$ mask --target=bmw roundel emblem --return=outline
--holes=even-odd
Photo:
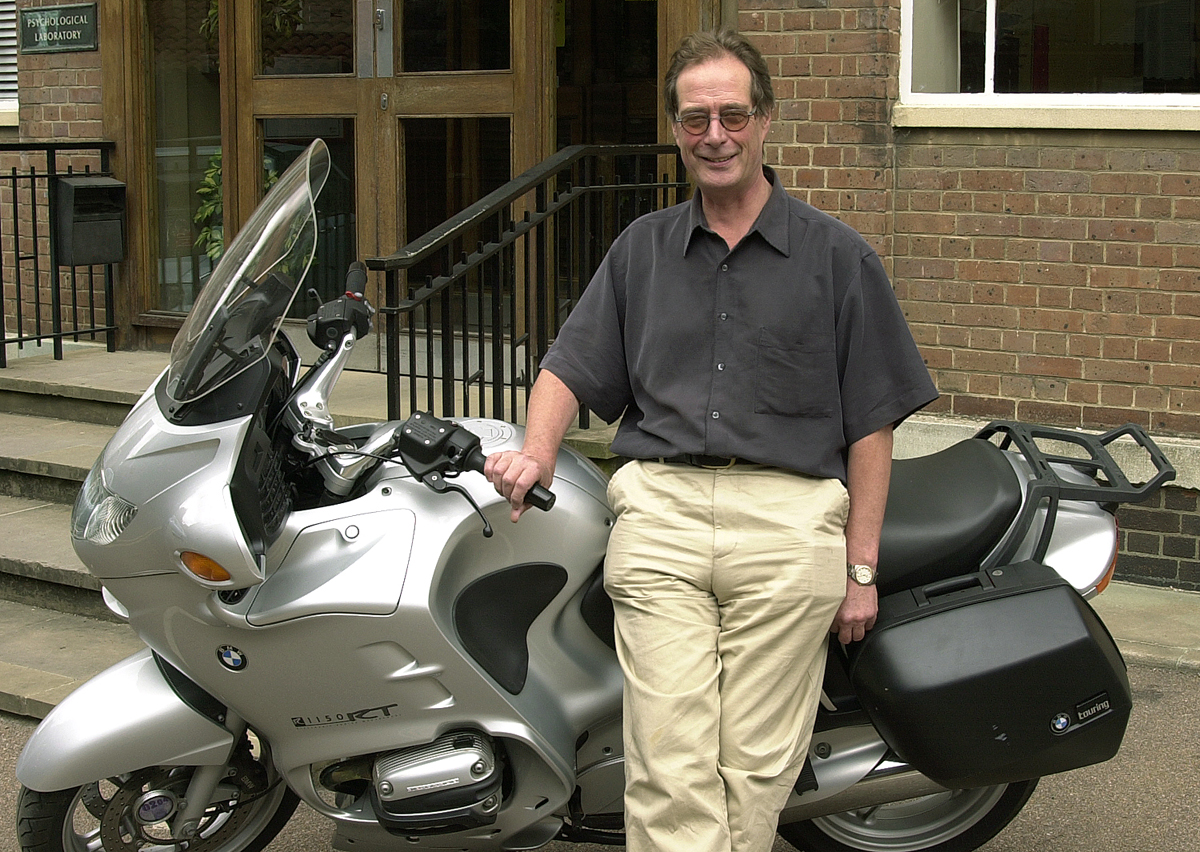
[[[223,645],[218,648],[217,653],[220,662],[223,666],[232,671],[239,671],[245,669],[247,665],[247,656],[239,649],[231,645]]]
[[[1063,713],[1055,716],[1051,721],[1051,728],[1054,733],[1063,733],[1071,726],[1071,717],[1067,714]]]

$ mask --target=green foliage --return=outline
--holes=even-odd
[[[202,250],[214,263],[224,251],[223,208],[223,171],[222,152],[218,152],[210,157],[208,165],[196,193],[200,198],[200,203],[193,217],[193,221],[202,227],[193,246]],[[264,191],[270,190],[279,179],[279,172],[264,158],[263,169]]]
[[[205,252],[208,257],[214,261],[224,252],[222,180],[222,153],[218,152],[211,156],[200,185],[196,192],[201,201],[192,220],[202,226],[194,245]]]

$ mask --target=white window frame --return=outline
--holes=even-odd
[[[1020,93],[937,93],[913,91],[914,9],[917,0],[901,0],[900,98],[893,111],[893,125],[902,127],[1037,128],[1181,131],[1200,130],[1200,95],[1143,93],[1106,94]],[[985,79],[989,90],[994,78],[996,0],[987,0]]]
[[[19,122],[17,69],[18,57],[18,15],[16,7],[16,0],[0,0],[0,78],[4,78],[0,87],[0,126],[18,126]]]

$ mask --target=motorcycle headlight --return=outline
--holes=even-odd
[[[72,514],[71,533],[73,538],[101,545],[109,544],[120,535],[137,514],[137,507],[110,491],[104,484],[102,462],[98,459],[86,478],[74,506]]]

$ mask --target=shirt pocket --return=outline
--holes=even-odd
[[[783,416],[822,418],[833,416],[839,392],[837,376],[834,335],[830,333],[797,333],[789,338],[765,328],[760,330],[756,348],[754,413]]]

